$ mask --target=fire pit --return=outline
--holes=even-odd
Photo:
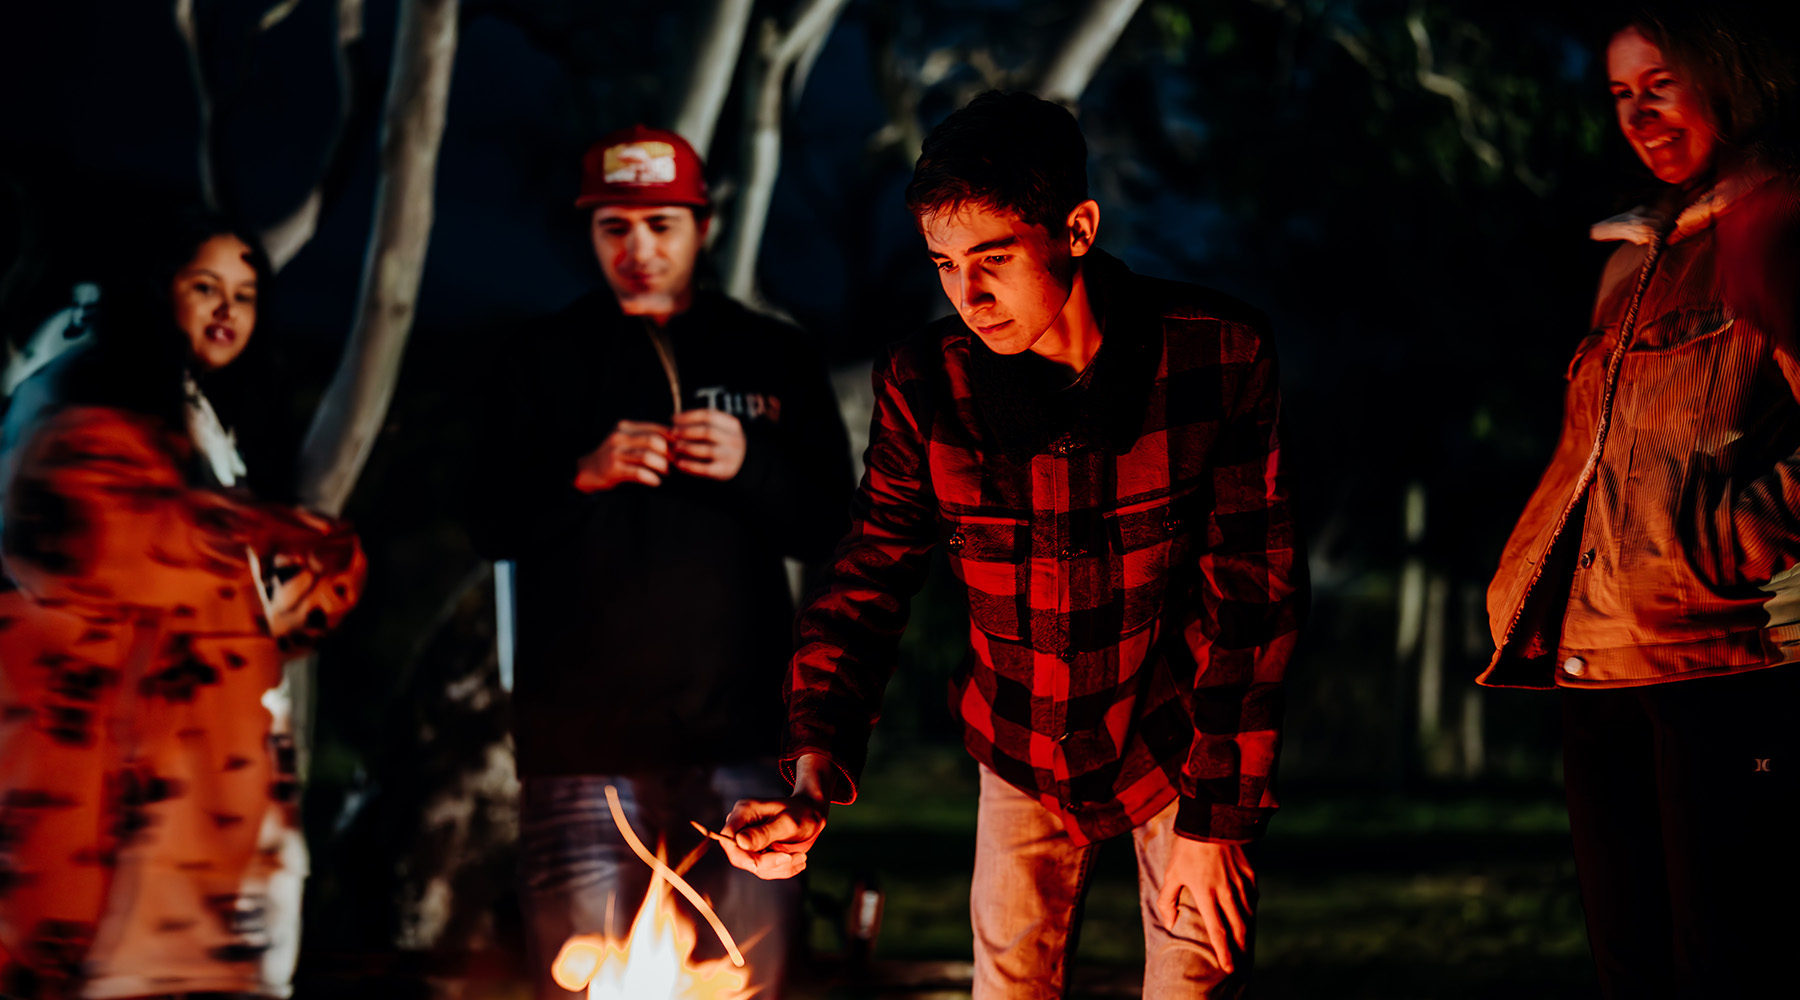
[[[654,870],[652,883],[624,941],[617,941],[604,935],[586,934],[569,938],[552,964],[552,976],[560,987],[572,991],[586,990],[589,1000],[747,1000],[745,961],[732,937],[705,900],[660,857],[650,852],[627,823],[616,790],[610,785],[605,790],[610,812],[629,847]],[[696,962],[691,958],[697,938],[696,925],[675,904],[671,887],[685,897],[718,934],[729,954],[729,958]]]

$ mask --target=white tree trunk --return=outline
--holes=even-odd
[[[1142,0],[1093,0],[1059,52],[1051,62],[1035,92],[1045,99],[1072,106],[1076,103],[1140,6]]]
[[[457,0],[402,0],[382,137],[374,219],[353,328],[338,369],[318,409],[301,451],[300,494],[306,506],[333,515],[341,513],[385,419],[412,322],[432,223],[435,176],[457,38]]]
[[[794,63],[820,38],[829,34],[847,0],[807,0],[791,28],[783,35],[769,22],[765,22],[762,49],[762,74],[753,98],[753,121],[750,142],[749,168],[737,204],[726,257],[726,291],[732,296],[748,303],[756,297],[755,275],[760,246],[780,165],[784,84]]]
[[[755,0],[716,0],[712,16],[707,22],[706,35],[697,51],[682,105],[674,121],[673,130],[683,136],[705,160],[709,149],[723,105],[730,91]]]

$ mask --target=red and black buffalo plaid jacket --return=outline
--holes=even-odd
[[[851,782],[839,801],[851,801],[899,639],[934,545],[943,544],[969,601],[972,664],[952,685],[972,756],[1061,816],[1076,843],[1111,837],[1146,821],[1179,796],[1177,830],[1200,839],[1241,843],[1258,837],[1276,806],[1273,784],[1282,710],[1282,676],[1306,603],[1305,567],[1279,465],[1277,370],[1264,319],[1244,304],[1198,287],[1135,276],[1116,260],[1096,253],[1085,272],[1105,330],[1102,348],[1074,387],[1046,391],[1024,376],[1035,358],[995,356],[954,316],[897,345],[874,373],[875,407],[863,479],[853,502],[851,531],[838,548],[830,574],[799,619],[800,646],[790,666],[784,768],[806,753],[825,754]]]

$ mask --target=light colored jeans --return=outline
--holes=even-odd
[[[1057,816],[983,766],[981,770],[976,854],[971,904],[974,939],[974,1000],[1057,1000],[1065,995],[1070,955],[1078,930],[1089,870],[1097,845],[1075,846]],[[1173,826],[1177,807],[1174,803],[1131,832],[1139,870],[1140,907],[1145,937],[1146,967],[1142,996],[1150,1000],[1221,999],[1243,997],[1250,977],[1251,954],[1236,955],[1231,976],[1220,971],[1214,947],[1185,893],[1174,927],[1164,927],[1155,906],[1176,834]]]
[[[617,787],[626,819],[652,851],[663,837],[671,865],[704,840],[689,824],[690,818],[717,830],[738,798],[781,798],[790,792],[772,764],[745,764],[608,776],[564,776],[526,779],[521,802],[521,898],[530,967],[536,1000],[565,1000],[582,995],[562,990],[550,977],[550,965],[565,941],[575,934],[600,933],[625,938],[649,886],[652,871],[625,844],[611,816],[603,791],[608,783]],[[799,916],[799,880],[766,881],[733,867],[714,844],[684,878],[709,901],[744,953],[757,1000],[780,1000],[790,938]],[[696,961],[724,957],[724,949],[704,920],[679,898],[676,903],[697,926]]]

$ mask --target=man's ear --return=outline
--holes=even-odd
[[[1096,201],[1088,199],[1074,207],[1067,218],[1066,228],[1069,236],[1071,257],[1083,256],[1093,248],[1096,240],[1100,217],[1099,207]]]
[[[698,240],[704,245],[707,237],[712,216],[710,212],[704,213],[694,212]]]

